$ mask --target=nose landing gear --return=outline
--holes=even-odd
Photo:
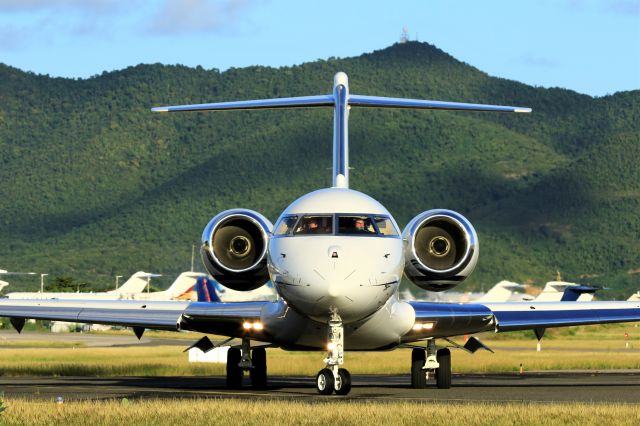
[[[327,367],[319,371],[316,377],[316,384],[318,392],[323,395],[329,395],[334,392],[339,395],[347,395],[351,389],[351,376],[348,370],[339,367],[344,363],[344,345],[342,320],[335,310],[333,311],[329,322],[328,335],[328,342],[327,346],[328,350],[327,357],[324,361]]]

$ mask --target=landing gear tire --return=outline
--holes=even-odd
[[[229,348],[227,355],[226,374],[226,384],[227,388],[232,389],[239,389],[242,387],[243,371],[239,364],[241,360],[241,350],[237,348]]]
[[[442,389],[449,389],[451,386],[451,357],[449,348],[445,348],[437,351],[437,360],[439,364],[439,368],[436,369],[436,382],[437,388]]]
[[[267,363],[266,352],[265,348],[257,348],[252,350],[252,361],[253,367],[250,371],[250,376],[252,387],[255,389],[266,389],[267,385]]]
[[[333,374],[331,370],[327,368],[320,370],[316,377],[316,382],[318,393],[322,395],[328,395],[332,394],[335,388],[335,382]]]
[[[426,386],[426,373],[423,368],[425,364],[426,357],[426,353],[424,349],[412,349],[411,372],[411,387],[415,389],[424,389]]]
[[[350,392],[351,388],[351,376],[347,369],[340,368],[338,371],[338,380],[334,383],[335,391],[336,395],[346,395]]]

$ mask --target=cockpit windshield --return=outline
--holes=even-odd
[[[379,233],[386,236],[398,236],[398,232],[392,222],[388,217],[384,217],[376,216],[374,219],[375,224],[378,229]]]
[[[289,234],[294,227],[298,219],[298,216],[285,216],[280,222],[277,226],[273,234],[277,236],[281,235],[285,235]]]
[[[374,227],[371,219],[367,216],[353,216],[339,215],[338,220],[338,234],[344,234],[349,235],[376,234],[377,232]]]
[[[333,215],[310,215],[308,216],[303,216],[298,223],[294,231],[294,235],[301,234],[313,234],[317,235],[324,234],[324,235],[333,234]]]
[[[386,237],[398,237],[399,233],[393,221],[387,216],[383,216],[364,214],[341,214],[324,214],[292,215],[282,217],[276,225],[273,236],[328,235],[371,236]],[[334,228],[334,222],[338,225]]]

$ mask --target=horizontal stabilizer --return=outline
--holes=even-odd
[[[266,109],[291,108],[322,107],[330,107],[334,106],[334,97],[331,95],[320,95],[318,96],[311,96],[269,99],[239,101],[186,105],[156,107],[151,109],[154,112],[169,112],[192,111],[212,111],[235,110]]]
[[[158,107],[152,108],[153,112],[214,111],[264,109],[295,108],[326,107],[335,107],[335,99],[333,95],[325,95],[268,99],[239,101]],[[444,110],[463,111],[503,112],[531,113],[531,108],[511,106],[506,106],[427,100],[382,97],[351,94],[347,99],[347,105],[354,107],[373,107]]]
[[[507,106],[490,105],[440,101],[411,99],[368,96],[351,94],[349,98],[349,106],[370,107],[399,108],[426,109],[452,110],[465,111],[505,112],[531,113],[531,108]]]

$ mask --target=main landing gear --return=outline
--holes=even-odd
[[[243,376],[245,371],[249,371],[251,382],[251,386],[255,389],[266,389],[267,385],[267,365],[266,352],[265,348],[258,348],[250,349],[249,338],[245,337],[243,339],[241,348],[230,347],[227,354],[226,375],[226,380],[227,388],[234,389],[238,389],[242,388]]]
[[[325,358],[326,367],[318,372],[316,379],[317,392],[323,395],[329,395],[334,392],[339,395],[347,395],[351,389],[351,376],[347,369],[338,367],[344,363],[344,354],[343,327],[341,319],[338,314],[334,311],[329,322],[328,335],[328,352],[326,360]]]
[[[437,350],[434,339],[428,340],[426,351],[421,348],[415,348],[412,350],[411,373],[411,388],[421,389],[425,388],[430,375],[435,375],[437,389],[447,389],[451,387],[451,357],[449,348],[444,348]]]

